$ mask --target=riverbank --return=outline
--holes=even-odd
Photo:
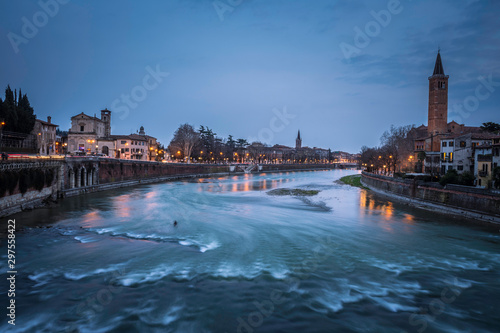
[[[373,192],[410,206],[451,216],[471,219],[486,224],[500,226],[500,195],[473,188],[470,189],[454,185],[449,185],[444,187],[435,183],[427,183],[420,181],[399,179],[362,172],[360,183]]]
[[[345,176],[339,179],[339,182],[342,184],[348,185],[364,189],[370,189],[366,187],[361,183],[361,174],[357,174],[355,175]]]

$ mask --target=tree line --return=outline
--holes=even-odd
[[[240,156],[245,148],[250,146],[246,139],[236,139],[230,134],[227,139],[218,136],[213,130],[206,126],[202,126],[196,131],[192,125],[186,123],[181,125],[176,131],[168,147],[170,154],[176,159],[181,159],[189,163],[193,159],[202,162],[231,161],[237,161],[241,160]]]
[[[10,86],[6,86],[4,99],[0,98],[0,122],[5,123],[2,127],[3,130],[28,134],[32,131],[35,123],[36,116],[35,116],[33,107],[31,107],[29,100],[26,94],[22,94],[21,88],[17,93],[17,90],[13,91]]]

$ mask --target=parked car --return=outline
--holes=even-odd
[[[71,155],[76,156],[86,156],[86,153],[83,151],[79,151],[80,150],[76,151],[75,150],[72,154],[71,152]]]

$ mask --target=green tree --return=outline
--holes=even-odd
[[[203,151],[205,151],[205,154],[202,154],[202,159],[206,160],[210,160],[215,153],[215,138],[216,134],[212,130],[205,126],[201,125],[199,131],[198,129],[200,139],[200,143]]]
[[[448,170],[446,174],[439,180],[439,183],[444,186],[444,185],[449,184],[458,184],[459,182],[459,176],[457,171],[453,169],[449,170]]]
[[[492,122],[486,122],[482,124],[481,129],[488,132],[495,133],[499,133],[500,131],[500,124]]]
[[[2,102],[0,98],[0,119],[5,122],[4,130],[25,133],[30,133],[34,126],[36,117],[35,117],[33,108],[31,106],[28,98],[26,94],[23,95],[21,89],[17,98],[17,91],[13,92],[9,85],[5,90],[5,98]]]
[[[494,186],[494,188],[499,189],[500,189],[500,167],[495,167],[493,170],[492,175],[492,179]]]
[[[246,148],[249,144],[247,140],[245,139],[237,139],[236,144],[236,148],[241,149],[242,149]]]
[[[459,175],[459,184],[469,186],[473,186],[474,184],[475,177],[474,177],[473,173],[469,172],[470,171],[466,171]]]
[[[36,116],[34,115],[34,111],[30,104],[30,103],[26,94],[21,97],[21,89],[20,91],[19,100],[17,106],[18,122],[17,127],[17,131],[23,133],[29,133],[33,130],[35,122]]]
[[[2,112],[3,113],[0,117],[4,119],[5,123],[4,130],[11,131],[17,131],[18,116],[16,112],[16,103],[14,93],[10,87],[11,86],[7,86],[5,93],[5,99],[3,103]]]

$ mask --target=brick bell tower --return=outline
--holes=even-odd
[[[111,111],[106,108],[103,110],[101,110],[101,119],[105,124],[105,131],[104,135],[105,137],[109,137],[111,134]]]
[[[429,77],[429,93],[428,116],[428,131],[429,135],[443,134],[447,133],[448,113],[448,81],[449,75],[445,76],[439,49],[438,51],[437,58],[435,64],[433,75]]]

